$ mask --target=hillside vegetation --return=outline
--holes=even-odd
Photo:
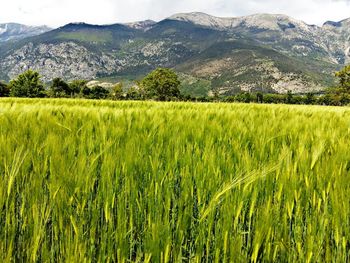
[[[189,262],[346,262],[350,260],[350,185],[349,170],[350,110],[346,108],[242,104],[214,104],[94,101],[65,99],[9,99],[0,99],[0,262]]]

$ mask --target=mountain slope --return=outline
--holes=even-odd
[[[302,93],[322,90],[322,84],[329,85],[332,83],[332,78],[322,73],[319,69],[320,64],[309,64],[304,61],[297,58],[292,58],[273,50],[264,47],[258,46],[251,42],[233,41],[219,42],[184,63],[177,66],[176,69],[182,72],[186,72],[194,77],[210,80],[214,88],[222,94],[229,95],[241,91],[255,91],[284,93],[290,91],[297,93]],[[322,66],[330,71],[337,69],[331,64],[325,64]]]
[[[322,59],[329,62],[343,64],[350,62],[350,56],[349,52],[350,46],[350,41],[349,37],[350,29],[350,19],[339,22],[328,22],[322,27],[307,24],[303,22],[284,15],[262,14],[257,14],[243,17],[231,18],[220,18],[201,13],[188,13],[184,14],[178,14],[171,17],[174,20],[183,21],[210,28],[216,28],[244,38],[251,38],[265,45],[271,45],[275,49],[290,55]],[[330,26],[330,23],[337,26]]]
[[[3,45],[2,60],[0,67],[1,71],[6,72],[10,78],[29,68],[39,70],[44,76],[44,80],[49,80],[55,75],[66,79],[79,78],[93,78],[118,74],[136,76],[144,74],[158,66],[172,67],[189,58],[200,50],[198,46],[203,44],[207,46],[214,42],[221,33],[214,30],[201,28],[181,22],[167,20],[159,23],[147,31],[135,29],[124,25],[97,26],[85,24],[70,24],[42,35],[31,38],[9,45]]]

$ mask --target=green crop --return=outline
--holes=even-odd
[[[321,262],[349,262],[350,255],[350,109],[314,106],[261,105],[249,104],[219,104],[91,101],[86,100],[0,99],[0,262]]]

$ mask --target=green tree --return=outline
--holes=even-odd
[[[235,101],[240,102],[246,103],[250,103],[250,102],[254,101],[254,99],[250,93],[248,92],[243,92],[245,93],[240,93],[235,96]]]
[[[212,90],[213,98],[216,102],[217,101],[219,100],[219,94],[220,96],[219,89],[217,88],[215,88]]]
[[[109,91],[104,88],[100,86],[95,86],[91,88],[90,89],[89,93],[87,97],[91,99],[104,99],[108,97]]]
[[[342,89],[343,92],[350,92],[350,65],[349,65],[345,67],[341,70],[342,71],[336,72],[335,76],[338,78],[339,82],[339,88]]]
[[[176,73],[170,69],[164,68],[158,68],[145,77],[139,84],[142,90],[144,91],[146,98],[156,99],[161,101],[165,101],[180,97],[180,92],[179,87],[181,83],[180,82]]]
[[[293,104],[294,103],[293,96],[292,92],[290,91],[288,91],[286,97],[286,103],[289,104]]]
[[[82,86],[80,91],[79,96],[85,98],[90,98],[91,90],[90,88],[86,86]]]
[[[111,99],[119,100],[120,99],[123,97],[123,84],[121,83],[117,83],[117,84],[113,86],[110,94]]]
[[[30,70],[29,70],[21,74],[15,79],[10,81],[9,85],[10,91],[10,95],[14,97],[27,97],[31,98],[38,97],[43,97],[44,95],[44,87],[40,76],[38,72]]]
[[[267,103],[276,104],[285,103],[285,96],[283,95],[277,94],[273,94],[269,93],[271,94],[266,94],[264,97],[264,102]]]
[[[8,97],[10,93],[9,87],[4,83],[0,82],[0,97]]]
[[[70,93],[72,93],[69,85],[65,81],[60,78],[54,78],[49,88],[49,93],[50,97],[67,97],[73,95]]]
[[[305,104],[309,105],[314,104],[315,101],[315,97],[313,93],[307,93],[305,99]]]
[[[132,88],[129,88],[126,94],[126,99],[131,100],[139,100],[143,97],[142,96],[139,89],[135,87],[130,87]]]
[[[256,95],[257,104],[258,103],[263,103],[264,101],[264,96],[262,92],[258,92]]]
[[[69,87],[71,95],[72,96],[85,97],[89,95],[90,90],[87,86],[87,83],[89,83],[85,80],[74,80],[69,83]]]

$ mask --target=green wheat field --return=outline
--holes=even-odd
[[[0,262],[350,262],[350,108],[335,108],[331,107],[241,104],[198,104],[194,103],[122,102],[57,99],[0,99]]]

